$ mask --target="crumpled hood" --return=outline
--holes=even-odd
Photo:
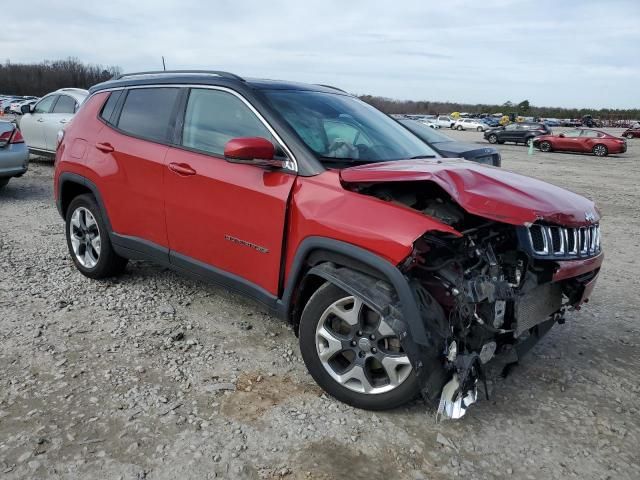
[[[538,180],[501,169],[459,159],[419,159],[375,163],[347,168],[340,171],[341,180],[346,184],[427,181],[435,183],[448,193],[463,209],[472,214],[496,221],[516,225],[526,225],[541,220],[570,227],[584,226],[597,222],[600,218],[599,212],[592,201],[572,192]]]

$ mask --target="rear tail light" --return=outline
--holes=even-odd
[[[15,144],[20,143],[24,143],[24,139],[19,129],[15,129],[17,130],[14,130],[13,138],[11,139],[9,143]]]
[[[18,129],[11,130],[0,133],[0,146],[4,146],[8,144],[13,144],[24,143],[24,139],[21,133]]]

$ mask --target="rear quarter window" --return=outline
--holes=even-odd
[[[178,95],[178,88],[143,88],[141,89],[131,89],[127,94],[118,122],[117,127],[121,130],[134,136],[160,142],[166,142],[168,138],[169,128],[172,122],[172,116]]]
[[[121,96],[123,92],[122,90],[111,92],[101,111],[100,116],[102,119],[108,123],[113,123],[114,119],[113,118],[117,103]]]

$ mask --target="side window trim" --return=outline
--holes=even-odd
[[[296,159],[291,150],[272,126],[267,121],[263,116],[242,94],[228,87],[200,84],[192,84],[188,85],[180,84],[160,84],[158,85],[139,85],[101,90],[98,93],[117,90],[125,90],[120,98],[112,116],[112,124],[109,126],[124,135],[136,138],[140,138],[122,130],[117,127],[125,100],[131,90],[147,88],[167,88],[172,87],[180,89],[209,89],[227,92],[239,98],[253,113],[271,134],[277,142],[279,148],[283,150],[288,160],[285,165],[285,170],[298,173],[298,164]],[[182,117],[182,122],[184,122],[187,101],[185,96],[184,101],[179,97],[176,102],[180,109],[176,112]],[[178,148],[187,149],[179,144],[171,142],[171,138],[168,138],[166,142],[160,142],[143,138],[141,139]],[[177,129],[179,123],[177,120],[175,126]],[[209,153],[202,153],[209,155],[213,155]]]
[[[215,158],[224,159],[224,157],[211,152],[202,151],[182,145],[182,136],[188,100],[191,90],[198,89],[207,89],[225,92],[233,95],[244,103],[269,132],[276,141],[276,152],[280,151],[283,152],[287,160],[286,164],[284,168],[295,173],[298,171],[297,161],[292,152],[275,130],[260,113],[244,96],[232,89],[225,87],[209,85],[189,85],[187,89],[189,92],[185,95],[184,102],[181,106],[181,110],[178,113],[180,120],[176,122],[176,127],[180,131],[175,135],[176,143],[172,146],[182,149],[195,152]]]

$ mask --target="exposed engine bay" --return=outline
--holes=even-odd
[[[478,387],[483,383],[486,396],[485,365],[499,358],[505,365],[514,362],[529,349],[556,323],[563,323],[566,309],[577,307],[582,302],[586,284],[597,276],[597,270],[576,277],[554,280],[559,261],[583,250],[585,257],[597,255],[600,251],[599,226],[582,229],[569,229],[558,226],[542,227],[547,254],[538,247],[538,233],[529,226],[518,226],[489,220],[467,213],[445,192],[435,185],[423,182],[403,183],[365,185],[360,191],[387,201],[403,204],[454,228],[460,235],[429,231],[415,242],[413,252],[399,268],[411,279],[414,294],[424,312],[422,319],[430,333],[430,339],[437,361],[431,362],[429,368],[443,370],[437,374],[427,374],[423,382],[423,396],[433,401],[440,397],[438,413],[447,418],[460,418],[477,397]]]

